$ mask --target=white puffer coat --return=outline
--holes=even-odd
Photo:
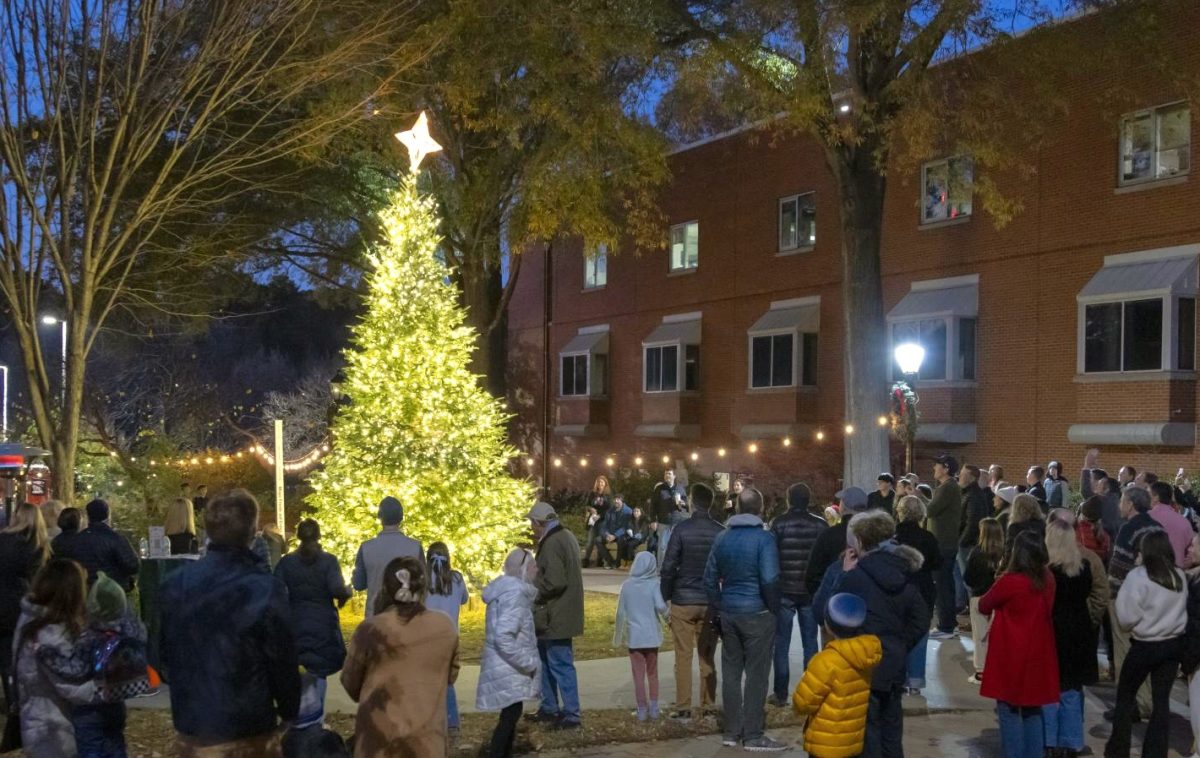
[[[515,577],[505,575],[494,580],[483,590],[482,597],[487,606],[485,624],[485,641],[482,653],[475,708],[479,711],[498,711],[514,703],[540,697],[540,666],[532,610],[533,602],[537,595],[536,587]]]

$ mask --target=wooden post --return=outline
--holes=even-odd
[[[283,424],[282,419],[275,419],[274,424],[274,457],[276,522],[280,535],[285,535],[285,506],[284,483],[284,457]]]

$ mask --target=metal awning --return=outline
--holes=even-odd
[[[699,319],[694,320],[662,323],[643,339],[643,345],[676,343],[685,344],[701,344],[701,323]]]
[[[804,333],[819,333],[820,313],[820,303],[815,303],[786,307],[773,307],[763,314],[748,330],[751,334],[777,331],[794,330]]]
[[[1103,301],[1144,297],[1160,297],[1173,294],[1194,296],[1197,292],[1197,263],[1200,246],[1182,246],[1164,252],[1169,256],[1172,251],[1179,250],[1178,256],[1150,258],[1145,254],[1135,254],[1107,256],[1104,265],[1083,288],[1076,297],[1079,302]]]
[[[978,314],[978,287],[977,280],[967,282],[962,278],[913,283],[911,290],[888,314],[888,320],[901,320],[922,317],[958,317],[975,318]]]
[[[609,345],[609,331],[603,331],[581,332],[572,337],[561,350],[560,354],[566,355],[571,354],[607,354]]]

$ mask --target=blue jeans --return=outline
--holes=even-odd
[[[320,677],[308,672],[301,674],[301,696],[300,707],[292,729],[302,729],[315,725],[322,725],[324,717],[324,706],[327,689],[327,681],[325,677]]]
[[[1056,747],[1080,750],[1084,747],[1084,706],[1082,689],[1060,691],[1060,702],[1043,706],[1043,713],[1046,747]]]
[[[871,689],[864,735],[863,749],[860,758],[903,758],[903,712],[900,687],[896,687],[886,690]]]
[[[907,656],[907,672],[906,687],[921,689],[926,686],[927,647],[929,636],[927,632],[910,651]]]
[[[453,684],[449,684],[447,691],[447,726],[451,729],[458,729],[460,726],[460,719],[455,688]]]
[[[1037,706],[1015,706],[997,700],[997,711],[1003,758],[1042,758],[1044,751],[1044,726],[1042,708]]]
[[[817,627],[811,603],[796,605],[793,599],[785,596],[781,600],[780,610],[776,615],[773,664],[774,675],[773,692],[780,701],[787,702],[790,694],[789,684],[790,674],[789,650],[792,636],[792,625],[793,617],[797,618],[800,630],[804,665],[805,670],[817,650]]]
[[[970,595],[963,578],[971,548],[959,547],[956,558],[954,578],[956,590],[956,610],[961,609],[968,608],[969,604]]]
[[[73,711],[71,720],[75,733],[78,758],[127,758],[127,752],[123,733],[126,721],[126,707],[123,701],[116,703],[76,706]]]
[[[577,723],[581,720],[578,683],[573,658],[572,639],[562,640],[538,640],[538,651],[541,664],[541,702],[539,711],[543,714],[560,716],[564,721]],[[558,703],[561,696],[561,709]]]

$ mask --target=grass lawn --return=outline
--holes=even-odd
[[[574,640],[575,660],[590,660],[625,656],[627,650],[614,648],[611,644],[618,596],[606,593],[585,592],[584,603],[584,635]],[[475,664],[479,662],[484,637],[485,605],[474,595],[471,601],[462,611],[460,618],[460,662],[464,664]],[[359,596],[345,606],[341,613],[341,624],[347,643],[363,617],[363,601]],[[664,642],[659,650],[664,651],[673,649],[669,632],[664,627]]]

